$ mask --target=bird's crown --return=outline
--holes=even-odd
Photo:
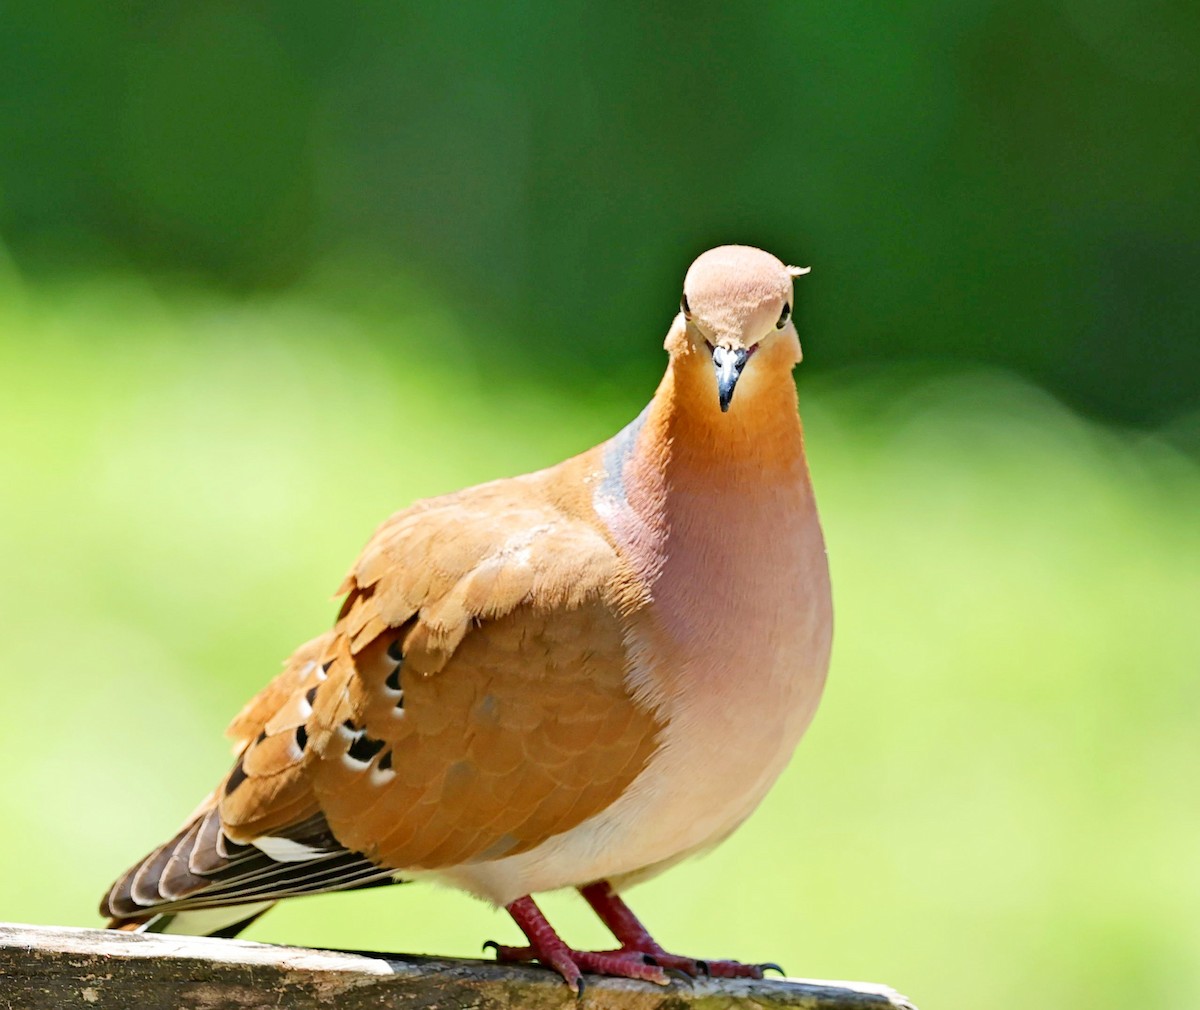
[[[697,328],[715,346],[750,346],[774,328],[782,329],[789,324],[793,300],[793,278],[808,271],[803,268],[789,267],[768,252],[749,246],[728,245],[709,250],[696,259],[685,276],[681,310],[687,322]]]

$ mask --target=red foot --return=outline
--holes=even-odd
[[[773,963],[749,964],[728,960],[706,961],[667,953],[653,938],[645,927],[605,880],[580,888],[581,894],[621,944],[623,950],[640,952],[654,963],[665,968],[679,970],[693,977],[704,975],[725,978],[762,978],[765,969],[773,969],[783,974],[782,969]]]
[[[494,946],[499,960],[522,960],[535,959],[559,972],[575,995],[581,995],[584,987],[581,969],[574,959],[574,954],[558,936],[530,897],[526,896],[516,900],[506,907],[530,942],[530,948],[508,948],[489,942],[483,946]],[[502,952],[518,951],[529,951],[527,957],[505,958]]]
[[[591,973],[645,981],[663,985],[669,984],[669,977],[662,967],[656,965],[640,952],[624,950],[598,951],[580,951],[567,948],[566,953],[570,961],[577,970]],[[498,961],[509,963],[527,962],[534,960],[547,963],[534,947],[510,947],[489,942],[485,945],[494,949]],[[576,992],[580,991],[558,964],[553,964]]]
[[[582,972],[641,980],[663,985],[669,984],[668,970],[682,972],[693,977],[704,975],[725,978],[762,978],[765,969],[772,968],[784,974],[775,964],[745,964],[735,961],[705,961],[667,953],[651,936],[606,881],[579,889],[584,897],[621,944],[619,949],[593,952],[573,950],[562,941],[530,897],[521,897],[506,907],[530,942],[528,947],[511,947],[488,942],[483,946],[494,948],[498,961],[511,962],[537,961],[559,972],[573,992],[581,994],[584,986]]]
[[[579,969],[590,973],[643,980],[665,985],[669,983],[669,977],[664,969],[682,972],[692,977],[747,978],[762,979],[764,968],[779,968],[773,964],[757,965],[731,961],[706,961],[670,954],[660,949],[652,952],[622,948],[606,951],[579,951],[568,947],[569,957]],[[543,960],[533,947],[515,947],[500,945],[490,941],[484,946],[494,950],[497,960],[507,964]]]

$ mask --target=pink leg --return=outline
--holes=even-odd
[[[493,948],[498,960],[508,962],[536,960],[558,972],[577,995],[583,992],[582,971],[665,984],[669,981],[663,969],[649,962],[642,952],[623,950],[596,952],[577,951],[569,948],[555,932],[531,898],[527,895],[505,906],[529,941],[528,947],[511,947],[488,942],[483,946]]]
[[[649,962],[665,968],[680,970],[693,977],[703,974],[719,977],[733,978],[737,977],[762,978],[764,969],[770,968],[784,973],[776,964],[745,964],[734,961],[704,961],[667,953],[653,938],[646,928],[606,881],[600,881],[580,888],[580,893],[620,943],[622,951],[640,953],[646,956]]]

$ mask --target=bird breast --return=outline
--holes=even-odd
[[[806,476],[798,481],[696,502],[696,515],[682,509],[668,519],[649,604],[634,623],[629,639],[634,688],[655,701],[663,727],[659,750],[630,792],[639,795],[646,822],[640,832],[640,866],[651,866],[720,841],[753,811],[785,766],[815,712],[826,679],[831,635],[831,606],[825,548]]]
[[[628,688],[639,701],[654,708],[660,729],[654,754],[632,784],[606,809],[525,853],[442,873],[456,884],[501,904],[524,894],[608,879],[619,881],[648,876],[723,839],[753,811],[783,769],[815,712],[824,682],[829,656],[831,611],[824,545],[806,474],[799,480],[761,488],[755,494],[731,487],[729,495],[680,496],[682,505],[666,515],[652,516],[621,508],[605,519],[619,548],[627,548],[647,587],[646,603],[630,616],[625,633]]]

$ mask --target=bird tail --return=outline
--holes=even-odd
[[[395,872],[375,864],[364,855],[344,849],[332,834],[323,816],[317,813],[273,835],[248,844],[234,842],[226,836],[216,808],[203,811],[170,840],[130,868],[112,886],[99,908],[111,928],[132,931],[233,937],[280,899],[310,894],[396,884]]]
[[[260,903],[157,914],[138,918],[112,918],[107,924],[107,928],[129,932],[175,934],[232,938],[237,936],[271,908],[277,902],[269,901]]]

